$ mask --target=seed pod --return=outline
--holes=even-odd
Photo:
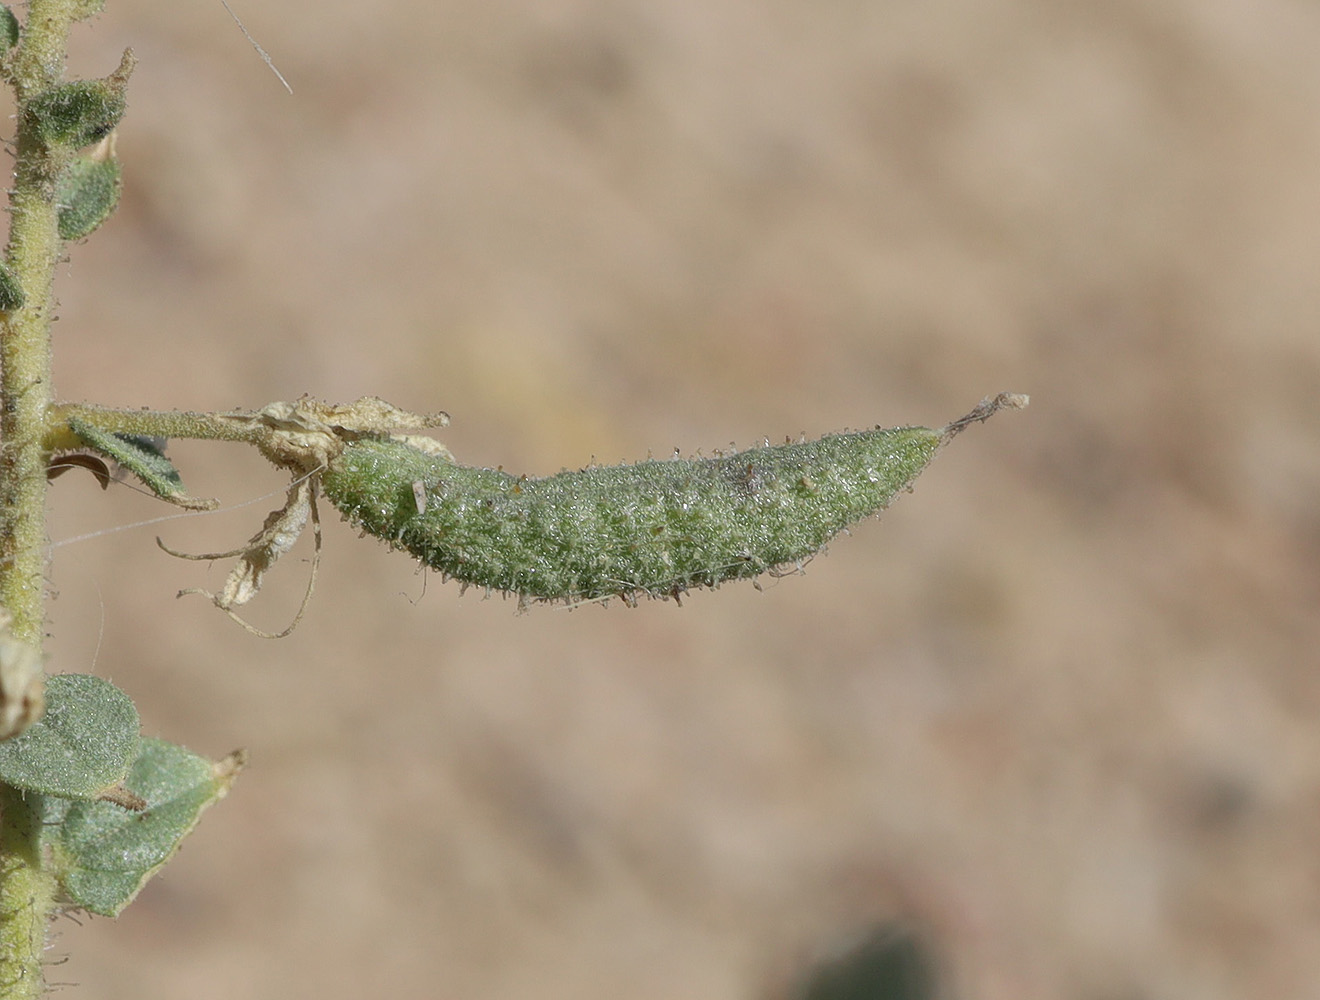
[[[881,510],[928,465],[941,443],[944,431],[911,427],[835,435],[809,442],[760,447],[717,458],[694,460],[652,460],[630,465],[592,468],[540,478],[516,477],[498,470],[469,467],[434,457],[396,439],[365,439],[349,444],[323,474],[323,491],[345,517],[371,534],[410,551],[429,566],[465,583],[543,600],[594,600],[617,596],[633,602],[639,596],[677,597],[687,590],[747,578],[808,559],[848,525]]]

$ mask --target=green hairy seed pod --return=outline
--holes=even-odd
[[[717,458],[694,460],[651,460],[629,465],[591,468],[540,478],[516,477],[498,470],[467,467],[429,454],[396,439],[365,439],[349,444],[322,475],[324,492],[347,519],[374,535],[407,550],[435,569],[462,582],[540,600],[588,601],[617,596],[633,602],[639,596],[678,597],[687,590],[757,576],[775,568],[800,564],[848,525],[880,511],[928,465],[944,439],[945,431],[911,427],[834,435],[809,442],[760,447]]]

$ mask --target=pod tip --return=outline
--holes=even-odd
[[[941,444],[946,443],[973,423],[983,422],[1001,410],[1010,409],[1024,409],[1029,403],[1029,395],[1015,393],[1002,392],[994,396],[985,398],[969,413],[945,426],[940,431]]]

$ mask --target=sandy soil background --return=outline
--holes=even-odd
[[[253,764],[166,872],[119,921],[62,922],[51,978],[89,1000],[387,997],[777,1000],[810,958],[874,922],[900,918],[926,935],[951,996],[981,1000],[1320,997],[1320,280],[1320,6],[1301,0],[826,2],[568,2],[236,4],[296,90],[288,97],[215,1],[111,0],[109,12],[77,32],[73,70],[98,76],[131,44],[140,58],[118,144],[128,179],[121,211],[62,270],[56,364],[64,399],[227,410],[310,394],[342,402],[366,393],[454,416],[443,438],[461,459],[530,473],[877,424],[942,424],[998,389],[1031,393],[1032,407],[968,432],[879,523],[867,522],[798,577],[628,608],[532,609],[444,585],[328,516],[320,587],[302,628],[281,643],[253,639],[180,587],[218,585],[228,567],[172,561],[152,540],[201,551],[240,544],[279,500],[282,478],[236,446],[180,443],[173,450],[193,491],[225,500],[227,513],[143,525],[170,511],[121,485],[102,496],[88,477],[61,478],[53,488],[52,669],[101,673],[138,699],[146,730],[215,756],[246,745]],[[307,542],[250,611],[267,628],[288,622],[306,581]]]

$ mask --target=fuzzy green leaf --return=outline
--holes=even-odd
[[[6,51],[17,45],[20,38],[20,26],[16,17],[7,5],[0,5],[0,43]]]
[[[0,261],[0,311],[10,312],[21,308],[26,299],[17,275],[4,263]]]
[[[23,108],[23,113],[29,125],[49,144],[78,148],[89,145],[105,137],[116,127],[126,108],[123,85],[113,80],[85,80],[62,83],[33,97]]]
[[[181,747],[158,739],[145,739],[123,785],[144,799],[146,808],[138,812],[107,801],[71,803],[48,802],[44,817],[47,826],[44,838],[66,895],[77,905],[102,915],[115,916],[132,901],[147,880],[169,860],[185,836],[195,827],[202,811],[225,795],[244,760],[241,752],[214,763]]]
[[[58,229],[60,238],[67,241],[81,239],[91,234],[112,214],[119,201],[122,188],[122,168],[117,158],[110,154],[77,157],[68,165],[57,183],[56,196],[58,206]]]
[[[185,493],[180,475],[155,439],[136,435],[116,434],[71,417],[68,422],[70,428],[87,446],[101,455],[111,459],[136,476],[158,496],[177,504],[191,506],[195,504]]]
[[[20,736],[0,744],[0,781],[13,787],[66,798],[91,799],[122,782],[139,748],[139,716],[130,698],[110,683],[92,675],[62,674],[49,677],[46,682],[46,714]]]

